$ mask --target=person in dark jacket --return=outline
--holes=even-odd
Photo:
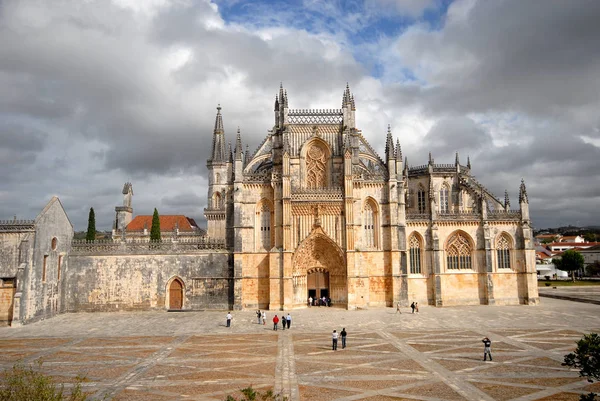
[[[491,348],[491,340],[487,337],[485,337],[482,341],[484,344],[484,361],[486,361],[488,356],[489,356],[489,360],[492,361]]]

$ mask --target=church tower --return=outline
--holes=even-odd
[[[232,167],[225,146],[225,136],[221,111],[221,106],[218,104],[212,141],[212,151],[211,156],[207,162],[208,172],[208,194],[207,201],[208,207],[203,211],[207,220],[207,233],[209,237],[220,239],[225,239],[226,233],[226,208],[227,190],[231,174]]]
[[[115,223],[115,229],[119,232],[124,231],[127,226],[132,220],[133,209],[132,206],[132,198],[133,194],[132,185],[130,182],[125,183],[122,191],[123,197],[123,206],[119,206],[115,207],[116,214]]]

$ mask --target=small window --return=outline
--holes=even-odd
[[[59,281],[61,276],[61,269],[62,259],[62,255],[59,255],[58,257],[57,274],[57,281]]]
[[[53,237],[51,241],[51,248],[52,250],[56,250],[57,246],[57,238],[55,237]]]
[[[46,280],[46,273],[47,263],[48,255],[44,255],[43,259],[42,276],[42,282],[45,282]]]

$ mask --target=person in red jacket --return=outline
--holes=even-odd
[[[273,319],[273,323],[274,325],[273,330],[277,331],[278,329],[278,327],[279,319],[277,315],[275,315]]]

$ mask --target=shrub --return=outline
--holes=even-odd
[[[36,370],[31,366],[25,366],[18,364],[12,367],[12,369],[4,371],[0,376],[0,401],[27,401],[31,400],[42,401],[84,401],[88,400],[87,394],[82,391],[80,383],[86,379],[84,378],[77,376],[77,382],[69,391],[65,391],[64,385],[55,383],[54,378]],[[38,361],[38,368],[41,368],[42,362]]]
[[[272,390],[269,390],[263,393],[254,390],[251,386],[240,390],[244,397],[239,399],[234,397],[230,395],[226,398],[226,401],[280,401],[287,401],[288,398],[279,394],[274,394]]]

